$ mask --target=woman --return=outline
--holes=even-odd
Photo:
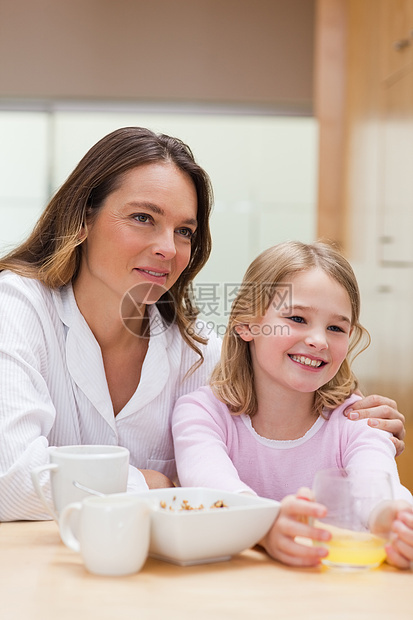
[[[207,260],[211,249],[209,226],[212,192],[208,175],[197,165],[189,148],[180,141],[139,127],[117,129],[91,148],[50,202],[29,239],[0,261],[0,298],[1,310],[0,339],[0,520],[33,519],[46,518],[31,485],[29,470],[47,461],[47,445],[84,444],[118,444],[127,447],[132,455],[128,489],[171,485],[176,473],[170,425],[171,412],[178,397],[206,383],[219,356],[220,344],[217,337],[193,330],[197,310],[191,297],[191,283]],[[377,421],[380,426],[404,437],[403,418],[391,400],[371,396],[357,409],[359,417],[394,418]]]

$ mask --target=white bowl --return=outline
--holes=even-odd
[[[151,519],[151,539],[149,552],[151,556],[181,565],[189,565],[228,560],[232,556],[258,543],[271,527],[279,511],[279,502],[268,499],[205,488],[179,487],[180,488],[155,489],[138,494],[151,500],[153,508]],[[196,508],[202,505],[203,509],[181,510],[181,505],[185,500],[190,506]],[[222,508],[211,507],[215,502],[222,499],[226,506]]]

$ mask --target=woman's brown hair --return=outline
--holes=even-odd
[[[118,187],[124,173],[134,168],[148,163],[171,162],[192,180],[197,194],[197,228],[193,237],[190,262],[170,291],[166,292],[159,301],[159,311],[167,323],[176,322],[185,341],[202,357],[201,352],[194,342],[205,343],[190,327],[198,312],[192,297],[192,281],[208,260],[211,249],[211,238],[209,224],[213,196],[210,180],[207,174],[196,162],[190,148],[179,139],[138,127],[124,127],[116,130],[101,139],[89,150],[50,201],[27,240],[0,259],[0,270],[9,269],[23,276],[37,279],[50,288],[56,288],[74,281],[79,271],[82,253],[81,245],[85,238],[83,233],[86,217],[91,218],[98,212],[108,195]]]

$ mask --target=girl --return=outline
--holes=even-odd
[[[390,518],[395,536],[387,551],[389,561],[400,567],[407,567],[413,558],[413,511],[411,494],[400,483],[394,458],[395,449],[388,435],[368,426],[365,422],[355,425],[341,414],[344,409],[357,401],[357,381],[350,367],[351,358],[369,345],[369,336],[359,322],[360,296],[355,276],[348,262],[331,247],[321,243],[310,245],[291,241],[266,250],[249,267],[233,305],[219,363],[212,376],[211,384],[181,398],[174,411],[172,422],[176,459],[180,484],[187,486],[207,486],[235,492],[247,492],[282,501],[279,515],[272,529],[262,543],[271,556],[286,563],[305,566],[316,565],[327,552],[322,548],[305,546],[294,540],[297,535],[320,541],[329,534],[309,525],[303,517],[321,517],[326,513],[323,506],[300,498],[307,490],[292,497],[299,487],[311,487],[316,471],[327,468],[368,468],[372,466],[390,472],[398,502],[394,504]]]

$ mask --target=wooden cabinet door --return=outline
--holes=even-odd
[[[379,4],[380,18],[380,37],[382,44],[380,48],[381,63],[382,69],[382,79],[386,80],[413,64],[413,0],[380,0]]]
[[[413,265],[413,68],[401,75],[397,80],[383,85],[382,98],[382,121],[380,125],[381,144],[380,149],[380,177],[378,181],[379,185],[380,205],[379,220],[380,232],[379,237],[380,257],[382,264],[404,267],[408,265]]]

